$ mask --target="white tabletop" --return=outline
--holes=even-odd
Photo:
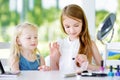
[[[120,79],[115,79],[115,77],[111,78],[113,77],[80,77],[80,76],[65,78],[64,76],[61,72],[57,71],[45,71],[47,72],[39,71],[21,71],[20,75],[16,77],[11,77],[13,76],[9,77],[0,77],[0,80],[120,80]]]

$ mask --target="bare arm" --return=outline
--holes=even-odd
[[[39,70],[42,71],[40,70],[45,71],[50,71],[52,69],[50,67],[45,65],[45,61],[43,57],[41,56],[40,58],[41,64],[38,68],[38,70]]]
[[[90,64],[88,64],[88,69],[91,70],[99,70],[100,69],[101,59],[102,61],[102,56],[101,56],[97,47],[95,43],[93,41],[92,43],[92,47],[93,53],[92,54],[95,61],[96,65]]]
[[[41,55],[40,57],[40,61],[41,65],[45,65],[45,61],[43,57]]]
[[[12,72],[16,72],[20,71],[19,66],[19,61],[17,57],[11,57],[9,61],[10,61],[10,68]]]
[[[50,53],[50,66],[52,70],[59,70],[59,61],[60,57],[59,46],[57,43],[57,42],[54,43],[49,45]]]

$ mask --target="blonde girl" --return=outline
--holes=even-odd
[[[10,61],[10,65],[11,71],[16,72],[14,71],[27,70],[49,70],[50,68],[46,66],[45,67],[45,62],[42,56],[39,55],[40,53],[38,49],[37,50],[38,40],[38,28],[34,25],[30,23],[26,22],[24,23],[22,23],[15,27],[14,34],[12,39],[13,39],[11,43]]]

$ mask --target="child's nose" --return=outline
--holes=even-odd
[[[32,41],[36,41],[38,39],[33,38]]]
[[[74,31],[74,29],[72,28],[70,28],[70,32],[73,33]]]

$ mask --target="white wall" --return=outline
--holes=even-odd
[[[82,8],[83,8],[85,13],[87,17],[89,30],[91,36],[94,41],[95,39],[95,35],[96,37],[95,32],[95,1],[93,0],[81,0],[81,2]]]

